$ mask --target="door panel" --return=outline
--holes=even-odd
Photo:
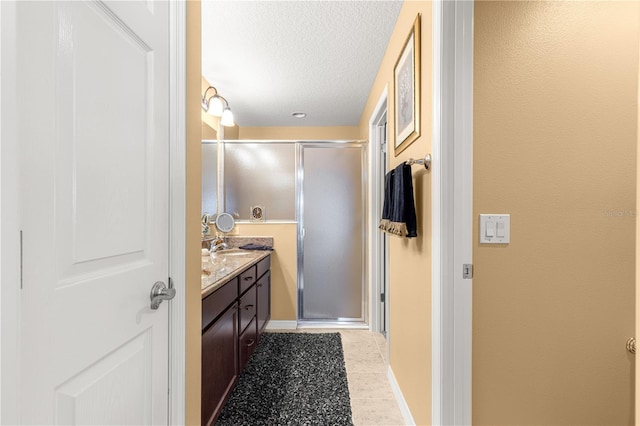
[[[147,330],[141,335],[128,342],[90,367],[80,372],[56,389],[55,393],[56,401],[56,424],[150,424],[151,391],[148,378],[151,372],[151,365],[147,363],[151,356],[151,333]]]
[[[151,310],[149,294],[153,282],[168,280],[168,87],[168,3],[164,2],[20,2],[17,6],[19,88],[23,94],[18,102],[22,181],[24,290],[22,295],[21,354],[21,409],[23,424],[166,424],[168,409],[168,303],[161,304],[159,310]]]
[[[150,143],[153,108],[152,84],[154,69],[153,53],[134,31],[104,6],[78,3],[68,3],[59,6],[59,31],[64,34],[59,43],[74,46],[60,51],[55,66],[57,92],[64,95],[56,97],[58,158],[62,167],[65,159],[71,162],[70,167],[57,168],[58,181],[70,183],[64,186],[71,202],[58,205],[58,216],[71,219],[70,230],[74,230],[73,251],[77,263],[144,251],[149,211],[148,199],[141,197],[153,171],[152,147]],[[101,243],[95,244],[97,238]]]
[[[153,178],[153,145],[149,143],[152,135],[153,97],[148,95],[154,69],[149,48],[118,18],[109,13],[106,7],[76,2],[58,5],[59,31],[64,35],[58,43],[73,46],[60,52],[55,60],[56,90],[62,96],[56,96],[56,122],[58,136],[56,140],[56,217],[61,219],[55,224],[59,235],[70,234],[73,238],[60,241],[64,246],[57,252],[62,285],[69,285],[79,278],[84,279],[105,273],[106,269],[131,269],[148,263],[150,214],[154,213],[148,197],[141,196]],[[102,75],[100,83],[94,80]]]
[[[301,250],[302,256],[302,298],[300,318],[304,320],[333,320],[364,321],[363,302],[363,264],[364,226],[362,148],[358,145],[346,146],[303,146],[303,176],[301,211],[304,233]]]

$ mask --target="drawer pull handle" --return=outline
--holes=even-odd
[[[252,280],[254,278],[251,276],[246,276],[248,277],[244,277],[243,280],[246,281]]]
[[[255,344],[255,340],[253,339],[251,339],[247,341],[246,346],[246,347],[250,347],[254,345]]]
[[[258,287],[262,287],[264,285],[260,282],[258,282],[256,286]]]
[[[254,305],[252,304],[248,305],[245,305],[243,308],[243,309],[248,310],[250,310],[254,308]]]

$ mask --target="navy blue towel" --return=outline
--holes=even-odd
[[[382,218],[379,225],[380,229],[391,234],[409,238],[417,237],[417,223],[413,191],[411,166],[403,162],[393,170],[387,173],[385,177],[385,197],[383,207]]]
[[[266,245],[261,245],[250,243],[239,247],[240,249],[249,250],[267,250],[271,251],[273,250],[272,246]]]

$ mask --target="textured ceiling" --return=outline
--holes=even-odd
[[[222,1],[202,0],[202,74],[228,101],[238,124],[242,126],[324,126],[357,125],[402,5],[400,1]],[[307,118],[295,119],[290,114],[298,111],[307,112]]]

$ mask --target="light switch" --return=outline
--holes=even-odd
[[[485,236],[488,237],[495,237],[496,227],[496,223],[492,221],[487,221],[486,225]]]
[[[480,214],[480,220],[479,235],[481,244],[510,244],[510,214]]]

